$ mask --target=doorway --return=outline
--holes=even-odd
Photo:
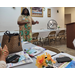
[[[71,14],[65,14],[65,24],[71,23]],[[66,28],[66,25],[65,26]]]

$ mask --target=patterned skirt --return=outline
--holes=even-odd
[[[25,25],[21,27],[20,25],[20,32],[22,38],[23,36],[23,41],[26,41],[31,42],[32,40],[32,26],[31,28],[30,24],[25,24]]]

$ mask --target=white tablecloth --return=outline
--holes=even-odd
[[[66,30],[66,28],[60,28],[58,29],[52,29],[54,30],[49,29],[37,30],[32,30],[32,33],[34,33],[38,32],[39,33],[39,37],[42,38],[44,38],[48,36],[51,31],[56,31],[56,37],[57,35],[59,32],[59,31],[64,30]]]
[[[15,68],[37,68],[36,64],[35,66],[36,62],[36,60],[37,59],[33,58],[32,57],[33,63],[22,65],[14,67]],[[58,55],[62,55],[61,54],[72,58],[75,59],[75,57],[69,54],[65,53],[60,53],[56,55],[52,57],[52,60],[55,56],[56,58]],[[34,47],[37,45],[35,45],[30,43],[26,43],[28,44],[23,45],[23,49]],[[50,51],[52,56],[52,53],[54,55],[55,53],[51,51]]]

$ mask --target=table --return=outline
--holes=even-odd
[[[48,29],[36,30],[32,30],[32,33],[37,33],[38,31],[39,35],[38,37],[40,38],[44,38],[47,37],[50,32],[52,31],[56,31],[56,37],[57,35],[59,32],[59,31],[64,30],[66,30],[66,28],[61,28],[57,29]]]
[[[71,54],[64,53],[60,53],[52,57],[53,60],[56,60],[56,57],[65,56],[70,57],[74,62],[75,60],[75,56],[69,55]],[[54,64],[55,67],[64,68],[71,62],[66,62],[62,64],[64,65],[61,66],[62,63],[59,63],[56,62],[56,64]],[[60,66],[61,67],[58,66],[59,64]]]
[[[32,30],[32,33],[37,33],[38,32],[39,33],[39,37],[47,37],[50,32],[52,31],[56,31],[57,33],[56,34],[61,30],[66,30],[66,28],[61,28],[57,29],[48,29],[36,30]],[[19,33],[19,31],[9,31],[12,33]],[[0,32],[0,36],[3,36],[4,34],[4,32]],[[46,33],[45,34],[45,32],[46,32]],[[41,36],[41,34],[42,34],[42,35]]]
[[[37,68],[37,66],[35,66],[36,62],[36,60],[37,59],[33,58],[32,57],[33,63],[22,65],[15,67],[13,68]],[[23,45],[23,49],[33,47],[37,46],[35,45],[30,43],[26,43],[28,44]]]
[[[38,67],[34,64],[36,64],[36,60],[37,59],[33,58],[32,57],[33,63],[22,65],[14,67],[15,68],[36,68]],[[75,61],[75,57],[69,54],[65,53],[60,53],[60,54],[56,54],[58,55],[52,57],[52,59],[55,57],[59,56],[61,54],[66,56],[68,56],[74,59]],[[33,47],[37,46],[31,43],[28,43],[24,45],[23,48],[27,48]]]
[[[37,68],[36,64],[35,66],[36,62],[36,60],[37,59],[33,58],[32,57],[33,63],[22,65],[14,67],[15,68]],[[23,49],[33,47],[37,46],[31,43],[28,43],[24,45],[23,48]],[[53,55],[54,55],[54,54],[53,53]]]
[[[66,28],[60,28],[58,29],[48,29],[36,30],[32,30],[32,33],[37,33],[38,31],[39,35],[38,38],[42,38],[42,39],[48,36],[48,34],[52,31],[56,31],[56,37],[57,35],[58,34],[60,30],[66,30]],[[4,34],[4,32],[0,32],[0,35],[2,41],[2,37]],[[19,33],[19,31],[9,31],[12,33]]]

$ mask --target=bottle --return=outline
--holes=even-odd
[[[23,36],[21,36],[21,44],[23,41]]]
[[[0,49],[1,47],[1,42],[0,44]]]

